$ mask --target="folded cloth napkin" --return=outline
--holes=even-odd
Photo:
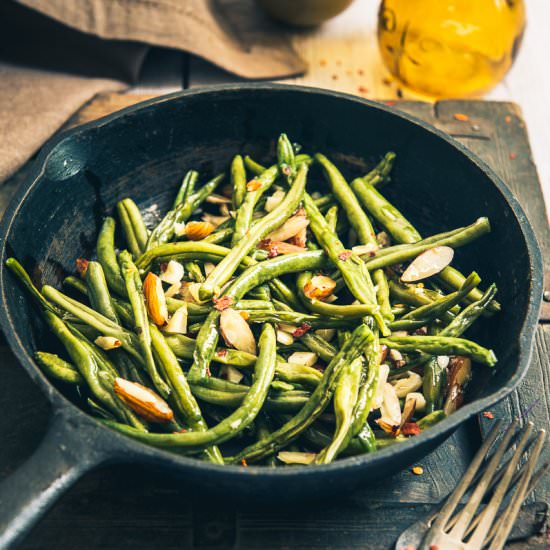
[[[121,90],[137,80],[141,66],[150,46],[159,46],[177,49],[200,56],[241,77],[258,79],[281,78],[303,73],[307,66],[293,49],[288,38],[281,28],[269,21],[251,0],[0,0],[0,182],[10,176],[36,152],[44,141],[54,133],[74,111],[99,92]]]

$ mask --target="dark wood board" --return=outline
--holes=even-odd
[[[407,470],[339,500],[267,510],[226,505],[215,501],[203,502],[162,472],[152,472],[137,465],[120,465],[105,467],[87,475],[70,490],[35,528],[21,546],[27,549],[62,548],[128,548],[137,549],[164,548],[307,549],[390,548],[400,532],[448,493],[461,477],[480,441],[479,421],[473,420],[461,428],[443,445],[420,463],[425,473],[417,477]],[[396,106],[433,124],[453,135],[492,166],[514,192],[527,212],[544,250],[547,270],[549,266],[550,236],[543,199],[520,112],[514,104],[476,101],[445,101],[435,105],[400,101]],[[5,346],[0,346],[2,377],[0,428],[0,479],[10,474],[32,451],[44,433],[48,415],[48,405]],[[533,360],[529,373],[519,390],[492,410],[496,417],[511,418],[532,405],[528,416],[539,426],[548,426],[550,415],[550,375],[549,369],[550,325],[540,324],[538,331]],[[146,97],[106,95],[98,98],[75,116],[70,124],[81,123]],[[4,209],[10,194],[24,175],[20,175],[0,190],[0,210]],[[524,543],[509,546],[515,548],[541,548],[550,546],[549,538],[541,536]],[[550,501],[550,480],[537,490],[536,499]],[[470,120],[462,123],[452,116],[456,113],[468,114]],[[490,424],[491,420],[481,419],[482,424]]]

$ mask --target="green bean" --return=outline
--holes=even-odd
[[[426,412],[431,413],[443,405],[443,395],[445,383],[445,377],[446,367],[441,362],[438,357],[428,357],[428,361],[424,364],[423,379],[423,388],[422,392],[426,401]]]
[[[196,282],[200,283],[204,282],[205,278],[199,265],[195,260],[190,262],[185,262],[184,267],[187,271],[190,278]]]
[[[245,167],[243,159],[241,155],[236,155],[233,159],[230,170],[231,184],[233,190],[232,197],[232,206],[233,210],[237,210],[242,204],[247,191],[246,188],[247,180]]]
[[[277,377],[289,383],[303,385],[309,387],[316,387],[322,379],[322,373],[315,368],[293,363],[278,363],[276,370]]]
[[[280,226],[297,208],[303,196],[306,183],[307,165],[301,164],[293,185],[283,201],[271,212],[261,219],[231,251],[215,268],[207,278],[206,282],[202,284],[199,295],[202,300],[210,299],[214,293],[216,288],[223,286],[231,277],[243,259],[256,245],[259,241],[272,231]]]
[[[282,133],[279,137],[277,145],[278,166],[281,173],[286,176],[289,184],[296,175],[296,161],[294,149],[286,134]]]
[[[218,363],[240,367],[244,367],[253,366],[256,360],[256,356],[242,351],[224,348],[218,348],[212,356],[212,360]],[[165,336],[165,338],[168,344],[177,357],[184,359],[193,359],[193,355],[196,345],[196,341],[184,335],[176,334]]]
[[[49,303],[46,299],[35,286],[27,272],[15,258],[8,258],[6,261],[6,265],[24,287],[34,299],[37,304],[44,310],[52,311],[53,313],[57,313],[57,312],[53,305]]]
[[[145,434],[123,425],[112,423],[107,424],[140,440],[154,445],[168,448],[173,447],[192,449],[203,448],[208,445],[219,444],[233,437],[251,424],[258,414],[266,399],[270,384],[273,378],[275,370],[276,342],[274,328],[267,323],[263,328],[259,343],[259,354],[255,369],[255,380],[238,409],[217,425],[204,432],[191,432],[171,434]]]
[[[304,270],[297,278],[297,286],[300,298],[305,305],[307,309],[320,315],[332,317],[342,317],[350,319],[355,319],[362,318],[368,315],[372,315],[376,310],[376,306],[369,304],[339,305],[324,302],[320,300],[308,298],[304,293],[304,289],[307,283],[312,278],[312,273]]]
[[[233,235],[234,231],[233,227],[220,228],[218,225],[218,229],[203,239],[203,243],[204,242],[215,244],[220,244],[228,241],[231,236]]]
[[[382,344],[386,345],[391,349],[407,352],[423,352],[433,355],[463,355],[468,356],[478,363],[493,367],[497,361],[493,351],[483,347],[472,341],[461,338],[441,336],[404,336],[400,337],[394,336],[395,337],[383,338],[380,340]]]
[[[85,380],[76,368],[70,363],[54,354],[39,351],[35,353],[35,359],[39,364],[51,377],[69,384],[81,385],[85,384]]]
[[[461,302],[466,295],[482,281],[474,271],[465,281],[460,290],[456,291],[429,304],[420,307],[404,315],[401,319],[390,324],[391,330],[403,330],[419,328],[442,316],[442,314]]]
[[[388,180],[396,155],[394,152],[388,152],[378,164],[368,173],[362,178],[367,181],[372,185],[375,186],[380,184]]]
[[[102,266],[106,280],[110,289],[121,296],[126,296],[126,289],[124,281],[121,274],[115,250],[114,240],[116,220],[108,216],[104,221],[97,240],[96,252],[98,261]]]
[[[193,354],[193,364],[187,376],[191,382],[196,383],[203,381],[210,375],[210,364],[214,356],[219,338],[218,325],[219,323],[220,311],[214,309],[209,314],[201,328],[197,336],[195,348]]]
[[[265,413],[260,413],[256,419],[257,428],[256,433],[257,439],[260,439],[266,437],[271,433],[272,429],[270,425],[269,419]],[[265,465],[271,467],[277,467],[277,461],[275,455],[271,455],[270,457],[266,457],[265,461]]]
[[[268,281],[268,287],[274,295],[278,297],[280,301],[282,301],[292,307],[296,311],[302,311],[302,307],[300,301],[290,287],[289,287],[280,279],[276,277]]]
[[[490,231],[489,219],[481,217],[473,223],[450,236],[444,237],[437,241],[432,241],[428,244],[424,244],[423,241],[403,247],[399,246],[395,251],[392,246],[385,249],[373,257],[364,258],[365,263],[369,271],[393,265],[399,264],[412,259],[416,257],[423,252],[436,246],[449,246],[453,248],[457,248],[466,245]],[[463,277],[459,288],[464,282],[465,278]]]
[[[329,464],[335,459],[345,443],[352,426],[353,420],[353,411],[357,400],[363,360],[359,357],[344,367],[337,380],[333,398],[336,421],[336,428],[331,443],[318,454],[315,461],[318,464]]]
[[[246,155],[244,158],[244,162],[246,167],[251,173],[255,175],[260,175],[267,168],[265,167],[251,158],[250,156]],[[311,164],[313,160],[309,155],[305,154],[299,154],[295,156],[295,161],[296,165],[303,163],[307,164]]]
[[[372,184],[364,180],[356,180],[352,188],[369,213],[379,222],[398,243],[413,244],[421,240],[421,236],[411,223],[402,215],[400,211],[396,208],[376,190]],[[438,276],[445,284],[455,290],[461,287],[465,278],[460,272],[448,265]],[[482,295],[480,289],[474,289],[470,294],[468,298],[469,302],[479,300]],[[496,311],[500,310],[500,305],[495,300],[491,305],[491,311]]]
[[[227,460],[233,463],[239,463],[243,459],[250,461],[257,461],[285,446],[293,440],[304,430],[314,422],[324,410],[331,399],[336,381],[347,363],[352,362],[361,355],[367,343],[372,337],[371,331],[364,325],[360,325],[353,333],[351,337],[332,360],[325,370],[322,380],[300,412],[280,428],[272,433],[269,437],[249,446],[236,455]]]
[[[263,284],[251,289],[247,296],[252,299],[260,300],[268,302],[271,300],[271,290],[267,284]]]
[[[338,222],[338,205],[337,207],[336,205],[329,208],[325,215],[325,219],[331,231],[336,232],[336,230]]]
[[[198,172],[193,170],[189,170],[185,175],[183,179],[175,199],[172,205],[172,210],[176,209],[180,204],[184,203],[187,199],[194,191],[195,186],[199,176]]]
[[[133,200],[126,198],[117,203],[117,210],[128,247],[133,256],[137,258],[142,254],[145,249],[148,237],[148,232],[140,212]]]
[[[427,429],[432,427],[445,418],[447,416],[443,410],[436,410],[418,420],[417,423],[418,427],[423,431]]]
[[[344,319],[336,319],[296,312],[265,310],[248,310],[249,322],[254,323],[263,323],[268,322],[277,323],[281,323],[299,326],[304,324],[313,329],[324,328],[349,328],[354,324],[349,321]]]
[[[119,256],[121,269],[126,285],[127,293],[133,313],[135,329],[139,343],[146,369],[151,379],[157,390],[163,397],[167,397],[170,393],[170,388],[160,376],[153,357],[148,317],[143,295],[142,284],[137,268],[133,262],[130,253],[126,251],[122,251]]]
[[[304,205],[310,221],[310,227],[327,255],[340,272],[350,291],[360,302],[365,304],[376,305],[376,296],[372,281],[363,261],[354,253],[346,250],[336,235],[330,231],[328,225],[308,194],[304,195]],[[373,315],[383,335],[390,334],[378,309]]]
[[[109,292],[103,269],[100,263],[91,260],[88,265],[86,273],[87,294],[92,308],[96,310],[113,322],[119,324],[119,319]]]
[[[171,240],[175,233],[176,224],[185,222],[190,218],[193,213],[215,189],[225,176],[220,174],[205,184],[197,191],[188,197],[185,202],[181,203],[174,209],[169,211],[149,236],[145,250],[148,251]]]

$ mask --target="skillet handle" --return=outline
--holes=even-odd
[[[107,459],[108,451],[101,448],[97,449],[90,441],[94,440],[93,433],[94,427],[69,416],[61,411],[54,411],[47,433],[33,455],[10,476],[0,483],[0,549],[13,548],[57,499],[87,471]]]

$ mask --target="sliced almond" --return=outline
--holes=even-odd
[[[411,422],[416,410],[416,400],[414,397],[410,398],[406,397],[402,413],[401,420],[400,429],[407,423]]]
[[[174,260],[170,260],[166,266],[166,269],[161,273],[160,277],[161,281],[171,284],[171,285],[179,283],[182,279],[184,275],[184,268],[182,264]]]
[[[389,359],[392,363],[394,367],[394,368],[398,369],[406,365],[406,362],[401,352],[399,351],[394,349],[390,349],[388,355]]]
[[[146,302],[147,310],[152,321],[158,326],[162,326],[168,321],[168,312],[165,295],[163,290],[162,283],[159,277],[150,271],[143,282],[143,290]]]
[[[118,348],[122,346],[122,342],[118,339],[114,337],[108,336],[98,336],[94,341],[94,343],[104,350],[106,351]]]
[[[394,387],[399,398],[403,398],[407,396],[410,392],[415,392],[422,387],[422,377],[418,374],[412,371],[407,371],[406,376],[393,381],[392,382],[393,387]]]
[[[286,464],[297,464],[308,465],[314,462],[317,455],[314,453],[285,451],[281,451],[277,454],[277,458],[282,462]]]
[[[276,331],[276,339],[280,344],[288,346],[293,344],[294,342],[294,337],[289,333],[279,329],[279,330]]]
[[[269,253],[269,257],[274,257],[280,254],[284,255],[287,254],[300,253],[306,250],[304,247],[297,246],[293,244],[281,241],[273,241],[269,239],[265,239],[259,242],[258,247],[263,250],[267,250]]]
[[[179,283],[173,284],[165,291],[165,297],[167,298],[171,298],[177,295],[181,292],[182,288],[182,284],[178,282]]]
[[[181,237],[185,235],[185,230],[186,224],[177,222],[174,225],[174,232],[177,237]]]
[[[353,246],[352,249],[353,252],[360,256],[366,255],[370,256],[374,256],[379,248],[378,244],[370,243],[369,244]]]
[[[150,389],[138,383],[132,382],[122,378],[117,377],[114,382],[114,391],[134,412],[143,418],[152,422],[161,423],[166,423],[171,421],[175,418],[173,412],[167,403],[160,396]]]
[[[292,237],[289,242],[294,245],[304,248],[306,247],[307,241],[307,228],[303,228]]]
[[[256,341],[248,323],[242,317],[237,311],[231,308],[227,308],[222,311],[220,315],[220,331],[223,338],[227,345],[233,347],[238,350],[250,353],[256,356]]]
[[[185,234],[188,239],[194,241],[198,241],[203,239],[209,235],[213,232],[216,226],[208,221],[193,221],[187,223],[185,230]]]
[[[447,376],[446,400],[443,409],[447,415],[451,414],[461,407],[464,399],[464,389],[471,378],[471,362],[470,358],[463,356],[455,356],[450,359]]]
[[[311,299],[320,299],[325,298],[332,294],[332,293],[336,287],[336,281],[327,276],[318,275],[311,278],[304,286],[304,294]]]
[[[300,213],[290,217],[282,226],[265,237],[273,241],[285,241],[294,236],[309,225],[309,221],[305,215]]]
[[[383,400],[380,408],[381,414],[381,418],[376,421],[383,430],[396,435],[401,425],[402,416],[401,409],[398,397],[394,387],[389,383],[386,382],[383,386],[382,390]]]
[[[299,327],[298,326],[284,323],[280,323],[278,326],[279,330],[283,331],[289,334],[293,334]]]
[[[239,370],[234,367],[230,365],[222,365],[220,372],[220,376],[224,379],[234,383],[239,384],[244,377],[244,376]]]
[[[288,358],[288,363],[292,363],[309,367],[313,367],[316,363],[318,359],[318,355],[312,352],[293,352]]]
[[[411,399],[415,400],[416,403],[415,408],[416,411],[422,411],[425,409],[426,405],[426,400],[423,394],[419,392],[412,392],[408,394],[407,393],[406,400],[407,401]]]
[[[188,317],[188,313],[187,304],[185,303],[181,307],[176,310],[164,328],[163,327],[164,332],[175,334],[187,334]]]
[[[270,196],[267,199],[264,207],[267,212],[271,212],[283,201],[285,197],[285,193],[282,189],[278,189]]]
[[[229,204],[231,203],[231,199],[222,195],[215,194],[211,194],[206,198],[206,202],[208,203],[215,204]]]
[[[386,384],[390,369],[387,364],[380,364],[379,370],[378,381],[373,402],[372,411],[380,408],[382,404],[384,397],[384,385]]]
[[[440,272],[451,263],[454,255],[454,250],[446,246],[440,246],[425,251],[415,258],[407,268],[400,278],[402,282],[410,283],[422,280],[434,275]]]

